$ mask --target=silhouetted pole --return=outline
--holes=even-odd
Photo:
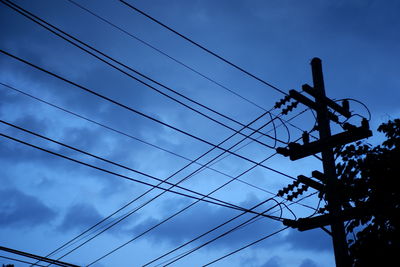
[[[328,108],[326,102],[322,100],[326,97],[323,77],[321,60],[318,58],[313,58],[311,62],[314,88],[317,95],[316,97],[316,101],[318,108],[316,109],[317,115],[317,122],[320,140],[328,139],[331,135],[330,122],[328,115]],[[323,168],[326,180],[326,198],[328,202],[328,207],[329,213],[333,216],[338,215],[341,210],[341,205],[338,197],[337,184],[337,178],[333,148],[324,148],[322,151],[322,156]],[[343,221],[335,221],[331,224],[331,228],[336,267],[349,267],[350,265],[347,243],[344,225]]]

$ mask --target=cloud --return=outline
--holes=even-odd
[[[180,244],[193,238],[213,228],[239,214],[240,213],[223,207],[214,207],[207,204],[198,204],[185,211],[181,214],[147,234],[148,239],[154,243],[165,242],[175,245]],[[217,240],[212,246],[223,247],[236,247],[258,239],[262,235],[267,232],[272,232],[277,228],[279,224],[269,219],[263,219],[229,234]],[[204,239],[200,239],[200,243],[207,241],[229,230],[239,224],[252,217],[254,215],[246,215],[208,235]],[[132,230],[136,235],[148,229],[163,220],[158,218],[150,217],[133,227]],[[172,214],[186,205],[177,205],[173,202],[169,209],[168,215]],[[242,203],[241,206],[249,206]],[[163,218],[168,217],[166,214]]]
[[[299,267],[318,267],[318,266],[313,260],[309,259],[305,259],[305,261],[304,259]]]
[[[13,188],[7,189],[0,189],[0,195],[2,199],[0,206],[0,226],[5,227],[13,228],[18,227],[22,227],[28,229],[37,226],[49,223],[49,222],[56,217],[57,213],[39,200],[39,199],[33,196],[28,195],[18,190]]]
[[[277,256],[273,256],[275,257],[270,258],[267,262],[262,265],[261,267],[279,267],[283,266],[281,264],[281,258]]]
[[[332,250],[331,239],[328,234],[323,231],[319,229],[315,229],[307,231],[302,232],[295,230],[291,229],[288,235],[286,236],[284,241],[288,243],[293,250],[301,250],[316,251],[318,252],[323,251],[327,251]]]
[[[80,203],[72,206],[68,209],[61,224],[59,225],[58,230],[63,231],[82,230],[87,228],[93,224],[96,223],[102,219],[102,217],[99,213],[94,207],[87,203]]]

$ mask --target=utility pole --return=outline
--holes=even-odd
[[[316,114],[317,112],[317,122],[320,140],[326,140],[331,138],[330,120],[328,117],[328,108],[325,101],[326,97],[324,82],[323,77],[321,60],[318,58],[313,58],[311,62],[314,89],[315,93],[315,102],[317,105]],[[329,147],[324,147],[321,152],[322,157],[323,169],[326,181],[326,197],[328,204],[328,210],[332,217],[340,216],[341,211],[341,206],[337,191],[337,178],[333,148]],[[336,265],[339,267],[349,267],[350,265],[346,236],[343,221],[333,221],[331,225],[331,229]]]
[[[330,120],[339,123],[339,118],[329,110],[332,109],[346,118],[351,118],[351,114],[348,101],[344,100],[341,105],[326,97],[321,61],[318,57],[311,60],[313,83],[313,87],[306,84],[302,86],[303,91],[312,96],[314,101],[295,90],[290,90],[289,95],[282,100],[276,103],[275,107],[279,108],[292,99],[296,101],[284,108],[282,113],[286,114],[300,103],[301,103],[316,111],[317,115],[317,129],[319,133],[319,140],[310,143],[308,132],[304,132],[302,137],[303,141],[303,145],[296,143],[289,143],[287,148],[277,148],[277,152],[285,156],[289,156],[291,160],[295,160],[319,153],[321,153],[324,173],[313,171],[311,175],[319,181],[314,180],[303,175],[299,175],[296,181],[278,192],[279,196],[287,195],[286,198],[292,200],[300,195],[310,187],[320,191],[319,198],[326,197],[328,214],[317,216],[310,218],[302,218],[295,220],[286,219],[282,222],[288,226],[296,228],[300,231],[304,231],[316,228],[321,228],[329,233],[332,237],[335,259],[337,267],[350,267],[351,263],[349,256],[345,230],[344,225],[344,221],[350,220],[369,211],[358,208],[354,208],[342,210],[340,191],[337,178],[334,154],[334,148],[340,146],[365,138],[370,137],[372,133],[369,128],[368,120],[363,119],[360,128],[347,123],[342,124],[344,131],[335,135],[331,135]],[[331,225],[331,233],[323,227],[328,225]],[[304,184],[300,189],[299,184]],[[297,191],[292,190],[297,187]]]

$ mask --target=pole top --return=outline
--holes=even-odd
[[[316,57],[315,57],[311,60],[311,64],[321,63],[322,61],[320,58]]]

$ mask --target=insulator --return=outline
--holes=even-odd
[[[343,109],[347,110],[348,112],[350,108],[349,105],[349,101],[348,100],[344,100],[343,99],[342,104]]]
[[[277,103],[276,101],[274,108],[278,109],[279,108],[283,105],[283,102],[282,101],[278,101]]]
[[[290,190],[288,191],[292,191],[294,189],[295,185],[294,184],[290,184],[286,187]]]
[[[283,105],[290,100],[291,97],[288,95],[287,94],[284,98],[276,102],[274,108],[279,108]]]
[[[292,195],[288,195],[287,198],[288,201],[292,201],[293,200],[293,196]]]
[[[303,144],[308,144],[310,139],[309,137],[309,133],[306,131],[304,131],[302,135],[302,138]]]
[[[369,129],[369,123],[367,119],[363,118],[361,124],[362,128],[370,130]]]
[[[356,129],[357,127],[349,123],[344,123],[342,127],[344,130],[349,131]]]
[[[289,110],[290,109],[286,108],[282,110],[282,114],[285,115],[287,115],[289,111]]]
[[[298,196],[299,194],[300,196],[300,192],[298,191],[294,192],[293,192],[292,196],[294,197],[292,198],[297,198]]]
[[[288,187],[284,187],[282,190],[283,194],[287,194],[290,190]]]
[[[296,101],[292,103],[287,107],[288,109],[288,111],[292,111],[293,109],[297,107],[298,103],[298,101]]]
[[[299,186],[300,182],[300,181],[297,180],[293,182],[293,184],[295,187]]]
[[[282,155],[287,157],[287,155],[288,157],[290,153],[289,149],[282,147],[278,147],[276,150],[276,152]]]
[[[307,191],[309,187],[308,185],[303,185],[301,188],[302,191]]]
[[[279,190],[277,194],[277,196],[282,197],[284,194],[283,190]]]
[[[291,98],[291,96],[290,95],[286,95],[283,99],[284,104],[285,103],[288,102]]]

